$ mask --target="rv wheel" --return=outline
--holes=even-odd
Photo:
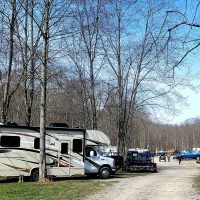
[[[33,181],[34,182],[39,180],[39,169],[35,168],[37,169],[33,169],[31,173],[31,181]]]
[[[109,178],[111,173],[110,169],[107,167],[103,167],[100,169],[100,173],[99,171],[100,178],[105,179]]]

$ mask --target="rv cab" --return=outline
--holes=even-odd
[[[99,177],[105,179],[107,178],[116,171],[115,162],[113,158],[103,156],[100,151],[99,146],[86,146],[85,153],[86,153],[85,166],[85,171],[87,175],[96,175],[94,174],[101,176]]]

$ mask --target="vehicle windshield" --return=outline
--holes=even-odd
[[[95,149],[101,156],[105,156],[104,153],[100,147],[96,146]]]
[[[99,153],[101,154],[99,155],[106,156],[112,156],[117,155],[117,151],[115,147],[109,146],[97,146],[99,147],[95,147],[97,148]]]

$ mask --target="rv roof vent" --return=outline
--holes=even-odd
[[[49,127],[54,127],[67,128],[69,127],[68,124],[64,123],[51,123],[50,122]]]

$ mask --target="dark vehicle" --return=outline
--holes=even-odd
[[[166,162],[166,155],[164,153],[160,155],[159,158],[159,162],[163,161]]]
[[[127,153],[127,157],[124,166],[125,171],[134,172],[140,171],[144,171],[157,172],[157,165],[152,160],[152,156],[150,152],[148,151],[142,151],[144,152],[136,151],[130,151]]]
[[[110,155],[112,156],[108,156],[114,159],[115,161],[115,165],[117,170],[123,168],[124,164],[124,157],[122,156],[114,155]]]

